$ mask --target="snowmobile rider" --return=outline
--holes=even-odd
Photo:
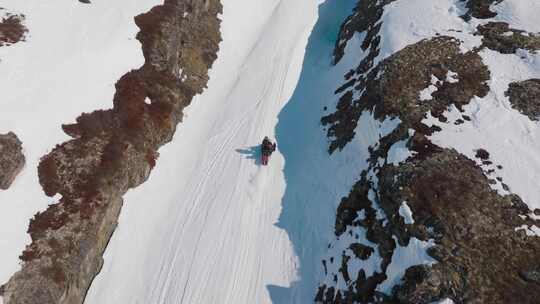
[[[275,150],[276,148],[276,144],[271,142],[267,136],[264,137],[262,144],[262,154],[266,156],[270,156]]]

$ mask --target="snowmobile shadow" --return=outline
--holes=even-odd
[[[278,122],[275,129],[276,140],[285,161],[283,172],[285,180],[285,191],[281,202],[282,208],[278,221],[275,225],[286,232],[293,247],[297,259],[296,280],[288,286],[266,285],[273,303],[313,303],[317,292],[317,288],[323,272],[322,258],[326,253],[328,242],[333,233],[337,200],[332,181],[336,173],[335,168],[327,151],[328,143],[320,123],[321,117],[325,115],[322,108],[334,98],[333,92],[335,88],[328,84],[343,76],[330,75],[332,55],[341,23],[351,14],[355,1],[333,1],[327,0],[318,6],[319,17],[309,37],[299,79],[292,96],[278,115]]]
[[[244,159],[245,158],[251,160],[253,160],[256,165],[258,166],[262,165],[261,158],[261,150],[259,145],[255,146],[253,146],[248,148],[242,149],[236,149],[235,151],[240,154],[245,155]]]

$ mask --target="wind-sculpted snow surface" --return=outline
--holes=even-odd
[[[536,286],[538,282],[540,240],[537,236],[540,194],[538,185],[540,160],[537,156],[540,134],[537,121],[537,80],[540,75],[538,34],[530,12],[536,7],[535,1],[360,1],[354,14],[343,23],[335,54],[337,63],[344,56],[357,56],[359,64],[345,74],[345,82],[336,92],[339,99],[334,111],[321,120],[328,128],[329,152],[340,155],[355,138],[362,137],[366,131],[359,122],[367,113],[382,122],[392,117],[401,122],[391,133],[382,136],[377,144],[369,147],[368,168],[359,172],[360,178],[338,207],[335,228],[336,240],[329,243],[329,253],[321,262],[325,273],[315,301],[324,303],[379,302],[426,303],[441,301],[480,303],[535,303],[540,295]],[[377,13],[366,14],[375,8]]]

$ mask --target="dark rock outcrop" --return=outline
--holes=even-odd
[[[340,97],[337,107],[337,111],[322,118],[322,124],[329,125],[328,132],[328,137],[333,139],[329,148],[330,153],[343,148],[355,135],[354,131],[362,112],[369,110],[373,112],[376,119],[382,120],[386,117],[399,117],[404,122],[401,135],[406,137],[407,129],[411,128],[425,134],[426,130],[420,126],[420,122],[428,111],[441,120],[445,119],[442,114],[450,104],[454,104],[459,108],[468,103],[473,96],[485,96],[489,90],[485,83],[489,78],[489,72],[478,54],[471,52],[461,54],[459,50],[459,42],[449,37],[441,36],[430,40],[424,40],[418,43],[407,47],[386,59],[368,73],[364,81],[362,75],[355,85]],[[419,92],[430,85],[432,74],[441,80],[437,91],[433,95],[433,99],[428,103],[420,101]],[[452,83],[445,81],[448,71],[457,73],[458,81]],[[352,100],[353,90],[361,91],[366,89],[358,99]],[[353,74],[362,74],[358,71]]]
[[[495,51],[505,54],[513,54],[519,49],[524,49],[532,51],[540,50],[540,35],[519,30],[511,29],[507,23],[501,22],[491,22],[484,25],[478,26],[478,34],[482,35],[483,46]]]
[[[496,12],[491,11],[490,6],[495,5],[493,4],[498,4],[505,0],[461,0],[462,2],[466,2],[465,5],[468,11],[461,17],[468,22],[472,17],[480,19],[488,19],[497,16]]]
[[[357,69],[357,72],[366,72],[373,64],[373,60],[379,53],[378,47],[380,43],[380,38],[378,35],[381,27],[380,20],[386,5],[395,1],[396,0],[383,0],[379,1],[359,1],[354,10],[354,13],[345,20],[341,26],[334,51],[334,61],[336,62],[340,61],[344,54],[345,48],[347,43],[356,32],[366,32],[366,36],[361,46],[363,51],[369,50],[369,54],[362,62]]]
[[[4,304],[82,303],[87,290],[103,264],[102,254],[115,228],[122,203],[122,196],[129,189],[137,186],[145,181],[156,164],[157,148],[171,140],[177,124],[182,121],[184,107],[190,103],[193,97],[204,89],[208,80],[208,70],[216,59],[220,37],[218,14],[222,8],[218,0],[199,1],[189,0],[166,0],[164,4],[153,8],[150,12],[138,16],[134,19],[140,30],[136,38],[142,43],[145,64],[139,69],[128,72],[118,81],[112,109],[98,111],[80,116],[75,124],[64,125],[63,130],[74,138],[55,147],[52,152],[42,158],[38,169],[40,182],[46,194],[52,196],[58,193],[62,195],[62,199],[34,217],[28,228],[32,241],[21,255],[22,269],[13,276],[3,288]],[[146,97],[151,100],[150,104],[145,103]]]
[[[7,13],[5,17],[0,20],[0,47],[13,44],[23,40],[27,30],[23,23],[25,16]]]
[[[4,135],[0,134],[0,189],[8,189],[16,177],[20,172],[23,168],[25,164],[25,158],[22,152],[22,143],[14,133],[10,132]]]
[[[398,288],[400,295],[412,296],[423,291],[418,289],[422,286],[435,286],[430,282],[433,272],[437,273],[438,282],[447,282],[432,291],[433,295],[441,298],[450,297],[460,302],[495,303],[508,303],[514,301],[521,303],[533,303],[532,299],[540,297],[540,290],[526,291],[533,287],[519,278],[518,269],[528,269],[540,258],[540,241],[533,237],[529,237],[522,231],[517,233],[515,228],[535,222],[527,217],[528,209],[515,201],[520,199],[513,195],[502,196],[490,188],[488,179],[474,162],[452,150],[444,149],[423,159],[415,159],[397,166],[386,166],[381,169],[380,178],[380,203],[386,211],[389,205],[394,205],[402,201],[407,201],[415,217],[415,225],[433,231],[431,238],[435,239],[438,245],[438,251],[429,251],[439,262],[420,279],[416,276],[409,278],[405,276],[405,285],[415,284],[418,288],[406,293],[407,288]],[[410,234],[418,238],[423,237],[410,230]],[[421,301],[413,301],[409,303],[424,303]]]
[[[365,260],[369,258],[374,251],[375,250],[371,247],[367,246],[360,243],[354,243],[350,245],[350,249],[352,250],[356,257],[362,260]]]
[[[502,24],[489,23],[478,29],[478,34],[484,37],[483,46],[465,53],[459,51],[460,41],[450,37],[439,36],[407,46],[374,67],[366,63],[376,58],[377,46],[370,53],[362,44],[363,59],[359,66],[346,74],[344,83],[335,93],[340,95],[335,112],[322,118],[322,124],[328,126],[329,153],[339,151],[354,138],[360,116],[367,112],[379,121],[398,117],[402,123],[370,149],[369,168],[359,173],[359,179],[348,195],[341,200],[336,213],[335,233],[337,237],[356,229],[364,230],[368,241],[380,258],[380,270],[368,276],[362,268],[354,280],[346,265],[352,260],[366,258],[363,252],[334,257],[341,261],[339,273],[327,273],[344,279],[346,287],[338,287],[328,283],[320,286],[315,300],[319,303],[428,303],[449,297],[457,303],[534,303],[540,296],[538,269],[540,239],[527,235],[520,227],[540,226],[539,221],[531,217],[532,212],[519,196],[510,193],[503,195],[492,189],[492,181],[480,166],[493,164],[488,150],[476,149],[477,161],[471,160],[454,150],[440,147],[430,141],[429,136],[442,130],[437,124],[428,127],[422,122],[429,114],[438,120],[438,124],[462,124],[472,119],[466,115],[453,122],[443,115],[451,105],[461,111],[475,96],[484,97],[489,91],[490,72],[478,53],[487,48],[503,53],[514,52],[517,48],[536,49],[535,35],[525,35]],[[419,265],[408,268],[400,283],[387,295],[376,290],[387,278],[386,273],[397,247],[408,246],[413,239],[434,243],[425,252],[434,259],[433,265]],[[377,20],[385,4],[380,1],[360,1],[361,5],[375,13],[368,16],[357,10],[342,26],[335,54],[337,61],[342,57],[346,42],[357,31],[365,34],[367,45],[378,44],[378,23],[367,26],[357,20]],[[508,94],[513,105],[532,119],[538,119],[536,79],[511,85]],[[477,1],[466,1],[468,12],[464,18],[490,18],[496,15],[488,8],[498,0]],[[389,164],[388,152],[395,143],[404,140],[413,154],[398,164]],[[399,211],[405,201],[414,216],[414,222],[406,224]],[[429,102],[421,101],[418,93],[430,85],[437,87]],[[454,75],[454,81],[448,81],[448,75]],[[433,85],[432,77],[438,79]]]
[[[509,98],[512,107],[516,109],[523,114],[529,117],[530,120],[537,121],[540,119],[540,79],[531,79],[524,81],[511,83],[506,93]]]
[[[533,267],[523,270],[519,272],[520,275],[525,281],[534,283],[539,284],[540,284],[540,266],[539,266],[534,267],[533,265]]]
[[[405,274],[403,279],[404,283],[395,287],[393,291],[396,300],[400,303],[421,304],[434,302],[440,299],[449,298],[454,299],[455,302],[460,303],[464,301],[457,295],[458,291],[465,289],[467,283],[465,274],[461,273],[460,269],[450,268],[444,268],[439,266],[431,267],[426,265],[413,266],[406,270]]]

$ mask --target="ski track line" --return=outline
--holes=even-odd
[[[226,142],[225,142],[219,147],[218,151],[214,153],[212,162],[210,170],[207,171],[207,175],[205,177],[205,182],[207,182],[212,174],[216,169],[217,165],[225,157],[223,152],[226,146],[229,146],[229,144],[236,135],[237,135],[238,131],[243,124],[239,123],[237,128],[234,129],[234,132],[231,132]],[[193,263],[191,263],[190,268],[188,272],[186,281],[180,302],[180,303],[184,303],[185,293],[190,282],[191,274],[193,267]],[[198,236],[194,251],[192,256],[191,261],[193,261],[197,255],[202,234],[206,231],[201,229]],[[211,201],[209,208],[208,207],[206,211],[203,223],[203,226],[206,226],[208,219],[210,211],[215,203],[215,199]],[[199,195],[203,195],[200,192]]]
[[[275,91],[276,83],[276,79],[280,79],[280,82],[284,82],[284,76],[276,77],[276,75],[286,75],[287,70],[283,73],[280,64],[272,65],[274,67],[272,72],[266,78],[265,83],[257,102],[253,110],[260,109],[256,113],[256,119],[251,118],[250,125],[251,135],[254,133],[261,134],[266,124],[261,122],[267,121],[268,114],[267,108],[273,109],[270,106],[262,107],[264,101],[271,99],[275,101],[277,99],[271,96]],[[249,267],[250,269],[254,269],[256,272],[255,280],[251,280],[251,284],[253,287],[258,286],[261,278],[262,266],[260,258],[257,258],[255,267]],[[244,277],[240,272],[245,271],[245,267],[234,267],[233,285],[230,287],[234,290],[238,288],[243,288],[237,285],[241,282],[237,279]],[[254,193],[258,196],[252,200],[255,202],[265,202],[263,193],[260,189],[263,185],[260,184],[255,186],[259,189]],[[246,261],[250,252],[247,248],[243,248],[241,261]],[[227,210],[230,210],[230,201],[239,187],[240,183],[236,183],[234,191],[230,194]],[[243,175],[247,174],[246,170],[240,170],[240,174]],[[275,56],[272,61],[277,61],[275,60],[280,57]],[[259,174],[261,173],[262,168],[258,168]],[[223,217],[221,226],[223,227],[223,221],[225,220]],[[256,290],[256,288],[252,288],[249,290]],[[244,180],[242,177],[238,180]],[[182,297],[182,302],[184,301],[184,297]],[[221,244],[225,244],[224,240]],[[281,65],[285,65],[282,62]],[[264,179],[266,180],[266,175]]]
[[[189,210],[186,217],[188,219],[193,218],[194,214],[198,213],[197,209],[200,208],[200,204],[204,190],[209,182],[211,175],[214,175],[218,163],[223,162],[225,148],[229,146],[231,142],[245,123],[248,115],[244,113],[242,120],[238,123],[229,125],[227,129],[211,137],[210,141],[210,146],[215,147],[214,142],[220,142],[217,149],[211,150],[207,148],[205,155],[200,162],[206,167],[198,172],[205,172],[204,177],[193,179],[198,181],[194,187],[189,187],[186,189],[195,189],[188,194],[192,197],[185,202],[191,202]],[[171,239],[169,247],[171,250],[175,248],[175,244],[182,239],[182,235],[185,235],[185,230],[188,223],[183,217],[176,217],[174,232],[175,237]],[[164,280],[162,271],[159,276],[163,283],[162,287],[155,286],[154,291],[158,287],[161,291],[160,299],[162,299],[169,288],[172,281],[173,273],[174,268],[170,267]],[[163,263],[173,265],[177,262],[178,256],[177,251],[172,260],[168,258],[169,263]],[[218,141],[224,134],[228,135],[225,141]],[[204,220],[207,221],[209,210]],[[212,129],[218,129],[215,124]],[[211,159],[211,161],[206,161],[206,159]],[[194,252],[195,255],[198,248]]]
[[[226,140],[219,145],[217,151],[211,151],[213,152],[210,156],[211,161],[207,162],[203,161],[204,164],[208,164],[208,168],[202,171],[205,172],[205,176],[198,181],[200,181],[195,188],[194,194],[195,198],[188,200],[192,202],[190,211],[187,218],[192,218],[193,213],[203,200],[204,190],[211,179],[211,177],[216,169],[218,163],[220,163],[224,157],[224,153],[223,152],[225,148],[232,140],[242,125],[237,123],[236,128],[232,128],[234,132],[230,132]],[[183,303],[184,296],[186,289],[189,285],[194,258],[197,254],[201,236],[205,232],[202,228],[199,232],[193,253],[190,261],[192,261],[187,276],[181,301]],[[206,226],[209,213],[215,202],[215,200],[211,200],[204,217],[204,226]],[[182,221],[180,233],[174,232],[176,237],[182,239],[178,236],[184,235],[187,221]],[[166,277],[167,287],[174,281],[170,279],[171,275],[175,270],[175,268],[171,267],[169,273]],[[174,265],[178,258],[179,254],[184,252],[181,250],[177,249],[171,264]],[[164,288],[161,292],[167,293],[170,288]],[[204,158],[205,160],[207,158],[206,154]]]
[[[220,142],[216,149],[206,153],[204,159],[211,159],[211,161],[200,161],[209,167],[203,170],[205,173],[204,177],[200,179],[192,194],[196,198],[189,199],[192,203],[187,218],[192,218],[194,213],[197,209],[203,200],[202,196],[205,195],[204,189],[207,189],[207,184],[211,181],[213,176],[217,176],[216,171],[223,168],[217,165],[225,162],[224,158],[228,155],[224,152],[227,147],[232,147],[231,142],[238,134],[247,122],[249,115],[241,115],[241,120],[231,125],[227,130],[222,133],[227,133],[226,140]],[[184,303],[185,293],[189,286],[193,266],[193,262],[199,250],[201,236],[205,233],[205,229],[200,229],[192,256],[190,260],[191,262],[190,267],[180,300],[180,303]],[[169,290],[170,284],[176,280],[170,278],[174,276],[174,268],[171,267],[169,273],[166,277],[166,287],[162,289],[162,294],[160,298],[163,298]],[[203,222],[203,227],[206,226],[207,221],[216,199],[213,199],[207,207]],[[175,235],[180,241],[185,233],[185,228],[188,223],[186,221],[182,221],[180,230],[180,234],[175,228]],[[171,263],[173,266],[179,258],[179,254],[183,253],[182,250],[177,250]],[[219,139],[220,134],[216,134],[209,142],[210,147],[216,147],[213,143]],[[177,244],[179,240],[176,240],[171,243]],[[213,129],[219,129],[215,125]],[[230,194],[233,196],[234,192]]]

